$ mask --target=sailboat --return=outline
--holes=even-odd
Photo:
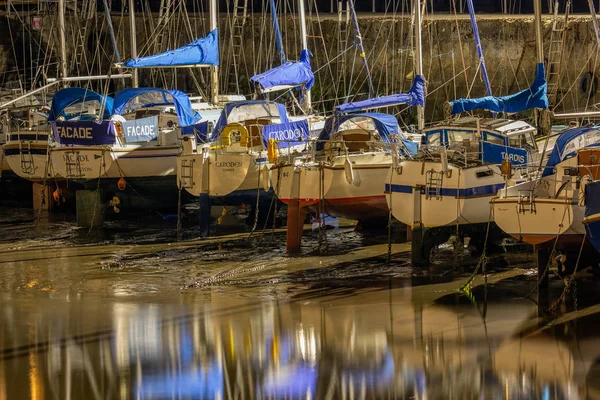
[[[55,95],[50,110],[45,114],[33,107],[21,107],[8,110],[9,125],[7,131],[7,140],[4,146],[4,157],[9,166],[17,175],[34,183],[40,183],[46,180],[52,180],[61,178],[50,161],[50,147],[54,144],[51,122],[56,119],[60,119],[66,123],[73,120],[90,122],[100,118],[109,116],[113,100],[87,89],[76,87],[59,90]]]
[[[203,143],[193,136],[184,139],[184,149],[178,160],[178,183],[180,187],[195,196],[208,197],[215,203],[226,205],[240,205],[251,204],[259,207],[270,204],[273,194],[271,190],[270,169],[274,161],[275,142],[282,139],[294,142],[285,149],[288,155],[306,149],[306,141],[323,127],[323,120],[315,117],[291,117],[283,104],[268,100],[252,100],[226,104],[211,136]],[[298,88],[302,89],[305,109],[310,111],[310,90],[314,83],[314,76],[310,64],[310,53],[307,48],[304,6],[300,0],[300,20],[304,47],[298,61],[284,61],[282,65],[251,77],[251,83],[261,97],[273,92]]]
[[[179,138],[181,131],[206,121],[197,111],[193,110],[190,100],[183,92],[153,88],[133,88],[120,91],[113,99],[107,98],[105,109],[110,116],[100,121],[59,121],[62,112],[53,114],[51,118],[56,144],[51,151],[51,161],[55,171],[63,177],[91,188],[116,189],[124,190],[123,181],[131,183],[134,189],[153,193],[156,198],[160,197],[158,190],[165,192],[174,192],[174,199],[177,194],[175,179],[175,159],[180,150]],[[59,102],[56,95],[53,104]]]
[[[523,169],[539,160],[540,154],[533,135],[538,129],[524,121],[495,118],[477,118],[469,117],[449,121],[423,130],[424,144],[415,158],[400,160],[390,169],[386,184],[387,202],[394,217],[412,229],[412,260],[415,265],[429,265],[430,251],[434,246],[442,243],[455,233],[470,237],[472,243],[481,248],[487,223],[493,218],[490,211],[490,201],[505,184],[501,163],[507,161]],[[546,109],[548,105],[542,52],[538,52],[538,63],[535,78],[530,88],[509,96],[499,97],[490,96],[478,99],[460,99],[449,103],[453,114],[482,108],[493,112],[514,113],[534,108]],[[536,24],[541,30],[541,12],[537,10]],[[538,34],[538,46],[541,46],[541,38]],[[520,179],[518,170],[514,179]]]
[[[587,198],[584,194],[586,184],[596,177],[597,160],[600,156],[600,127],[578,127],[565,130],[558,138],[540,177],[507,187],[498,193],[498,198],[491,199],[497,225],[505,232],[518,239],[535,246],[550,242],[554,244],[557,250],[569,250],[578,251],[585,232],[584,223],[585,202]],[[590,198],[590,205],[594,202],[593,194]]]
[[[310,206],[314,211],[317,204],[324,201],[324,212],[332,216],[361,220],[388,216],[388,210],[384,191],[385,179],[392,162],[392,148],[408,157],[417,153],[418,144],[409,141],[399,127],[397,119],[393,115],[375,112],[364,112],[363,110],[408,103],[412,105],[423,104],[424,78],[417,76],[408,94],[386,96],[338,106],[336,115],[328,118],[318,138],[312,145],[315,150],[286,162],[286,155],[279,155],[280,162],[273,166],[272,171],[273,186],[279,199],[287,204],[293,201],[299,203],[300,207]]]

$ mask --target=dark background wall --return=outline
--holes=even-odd
[[[533,0],[473,0],[474,6],[477,13],[502,13],[505,5],[510,13],[533,13]],[[375,12],[390,12],[394,9],[410,9],[411,0],[364,0],[355,0],[357,12],[373,12],[373,3],[375,3]],[[428,9],[437,12],[452,12],[452,0],[426,0]],[[319,12],[331,12],[332,0],[305,0],[307,4],[316,5]],[[249,0],[248,5],[255,12],[259,12],[268,7],[269,0]],[[573,12],[580,13],[586,13],[590,11],[586,0],[574,0],[573,5]],[[207,1],[201,0],[187,0],[188,10],[194,9],[194,1],[197,10],[200,2],[202,6],[207,7]],[[228,6],[232,7],[234,0],[218,0],[221,12],[226,11]],[[467,13],[467,0],[454,0],[458,11],[462,10]],[[160,0],[148,0],[151,10],[159,11]],[[121,0],[112,0],[113,9],[121,9]],[[543,11],[548,13],[548,3],[555,0],[542,0]],[[294,0],[285,0],[291,8],[296,8]],[[146,0],[136,0],[137,7],[142,8],[142,1],[146,2]],[[598,12],[600,0],[594,0]],[[333,0],[334,10],[335,13],[337,5],[337,0]],[[280,7],[282,0],[276,0],[276,4]],[[564,0],[559,3],[566,3]]]

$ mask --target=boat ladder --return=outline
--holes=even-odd
[[[557,93],[560,86],[560,82],[562,63],[564,57],[568,19],[571,7],[571,0],[566,0],[565,4],[564,15],[559,15],[560,1],[556,0],[554,3],[554,10],[550,42],[548,52],[547,78],[548,88],[547,92],[551,109],[553,108],[556,102]]]
[[[523,191],[519,191],[518,206],[518,212],[522,214],[528,212],[532,213],[536,213],[536,206],[534,190],[527,190]]]
[[[231,77],[230,82],[234,82],[235,86],[234,90],[239,94],[239,70],[240,72],[243,49],[244,34],[243,30],[246,22],[248,13],[247,10],[247,6],[248,0],[234,0],[232,20],[231,50],[232,64],[233,68],[230,74]]]
[[[21,171],[25,174],[33,174],[35,169],[35,165],[33,156],[31,152],[31,143],[29,142],[26,143],[26,148],[23,147],[24,143],[19,141],[19,149],[20,159]]]
[[[67,178],[78,178],[83,176],[80,160],[79,151],[73,151],[69,152],[65,152],[65,159]]]
[[[442,198],[441,193],[442,186],[443,182],[444,172],[442,171],[437,171],[431,170],[426,172],[426,182],[425,191],[426,199],[434,198],[438,200]]]
[[[193,175],[193,171],[194,159],[188,160],[181,160],[180,177],[180,182],[181,188],[191,188],[194,186]]]

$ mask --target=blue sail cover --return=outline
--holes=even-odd
[[[408,104],[412,106],[424,106],[425,102],[425,96],[424,92],[425,80],[421,75],[416,75],[413,81],[411,87],[407,93],[397,94],[369,99],[361,101],[346,103],[340,105],[336,107],[336,111],[344,113],[353,112],[369,109],[402,104]]]
[[[311,89],[314,84],[314,74],[312,71],[310,63],[310,52],[305,48],[301,53],[299,61],[295,62],[288,61],[280,66],[271,69],[265,72],[256,75],[251,78],[251,83],[261,91],[265,91],[273,87],[282,85],[289,86],[303,86],[307,89]]]
[[[600,147],[600,126],[596,126],[594,127],[579,127],[565,130],[557,139],[554,146],[542,175],[543,176],[553,175],[555,166],[566,159],[574,156],[579,149],[589,147]]]
[[[200,38],[182,47],[158,54],[129,60],[123,64],[125,67],[132,68],[161,67],[170,67],[200,65],[210,65],[214,66],[219,64],[218,31],[215,29],[204,38]]]
[[[73,117],[66,114],[65,109],[80,103],[92,101],[104,102],[104,114],[101,119],[108,119],[113,112],[113,99],[109,96],[104,96],[88,89],[77,87],[71,87],[60,90],[54,94],[48,117],[48,121],[55,121],[61,116],[68,120]]]
[[[166,90],[158,88],[129,88],[121,91],[116,94],[114,101],[114,109],[113,114],[122,114],[127,112],[128,108],[133,108],[146,107],[158,105],[174,105],[180,126],[183,127],[197,124],[201,119],[201,115],[196,111],[192,109],[190,100],[186,94],[177,90]],[[162,100],[160,103],[138,104],[139,103],[131,104],[132,100],[148,94],[153,94]]]
[[[480,98],[470,99],[460,99],[450,102],[452,109],[451,113],[453,114],[480,109],[484,109],[496,112],[514,113],[521,112],[528,109],[535,108],[547,109],[549,104],[547,94],[547,83],[545,78],[544,65],[542,62],[537,65],[537,71],[536,76],[530,88],[524,90],[514,94],[500,97],[489,96]]]
[[[250,106],[250,107],[264,105],[264,109],[265,113],[260,115],[252,116],[249,118],[259,118],[267,116],[275,117],[279,117],[281,123],[288,123],[289,121],[286,108],[283,104],[264,100],[253,100],[249,101],[244,101],[231,103],[227,103],[224,107],[212,133],[210,140],[215,140],[218,136],[223,128],[229,123],[228,119],[232,111],[243,107]],[[272,115],[270,111],[272,105],[275,105],[277,110],[278,115]]]

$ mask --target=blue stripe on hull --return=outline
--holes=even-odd
[[[449,188],[441,188],[440,192],[442,197],[446,196],[464,198],[476,197],[494,195],[504,187],[504,183],[461,189]],[[413,187],[405,185],[386,184],[385,188],[387,192],[410,194],[413,193]],[[425,194],[425,188],[421,188],[421,194]]]
[[[47,153],[47,149],[29,149],[31,150],[25,149],[25,148],[21,150],[16,148],[13,148],[9,149],[4,149],[4,152],[5,156],[20,155],[21,153],[25,155],[31,154],[36,155],[46,155]]]

